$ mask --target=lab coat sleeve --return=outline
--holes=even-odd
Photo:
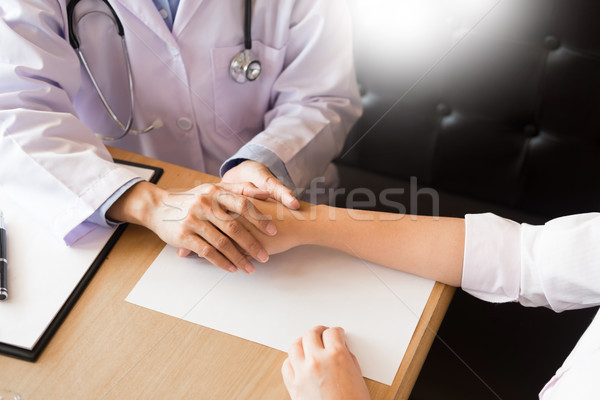
[[[353,59],[350,15],[344,0],[319,0],[313,1],[299,0],[294,7],[291,19],[283,69],[273,85],[273,106],[265,117],[265,130],[252,139],[248,144],[266,148],[278,156],[284,164],[294,186],[305,189],[312,178],[323,175],[327,167],[342,149],[347,133],[361,114],[362,108],[356,81]]]
[[[234,157],[230,158],[224,162],[220,169],[220,175],[222,176],[230,169],[247,160],[251,160],[259,162],[266,166],[273,175],[287,187],[293,189],[294,185],[289,174],[286,169],[285,165],[277,155],[271,151],[263,147],[250,144],[243,147],[238,151]]]
[[[71,242],[79,238],[71,232],[86,233],[87,229],[76,230],[113,192],[136,176],[124,168],[114,164],[106,148],[76,116],[72,104],[80,86],[80,66],[76,55],[66,39],[66,25],[65,2],[52,0],[2,0],[0,11],[0,191],[15,199],[45,227],[57,236]]]
[[[466,237],[462,284],[464,290],[482,299],[493,302],[517,301],[526,306],[546,306],[558,312],[566,310],[596,306],[600,303],[600,213],[588,213],[554,219],[541,226],[516,223],[491,214],[466,215]]]
[[[129,189],[139,182],[144,180],[141,178],[136,178],[128,182],[120,188],[114,193],[103,203],[99,206],[91,216],[87,218],[86,222],[105,227],[115,227],[123,222],[114,221],[107,218],[106,215],[111,206]]]

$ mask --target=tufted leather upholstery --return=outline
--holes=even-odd
[[[349,0],[354,21],[356,66],[365,109],[364,114],[351,133],[337,163],[404,180],[415,175],[421,184],[548,217],[600,209],[600,188],[597,177],[600,167],[600,2],[594,0]]]
[[[377,192],[389,187],[406,187],[409,177],[417,177],[419,184],[436,188],[440,192],[439,215],[462,216],[468,212],[492,211],[521,222],[539,223],[557,216],[600,209],[600,0],[348,0],[354,18],[356,67],[364,105],[364,115],[351,132],[339,160],[342,188],[349,189],[365,186]],[[514,304],[496,305],[486,304],[458,291],[440,330],[441,341],[436,338],[410,399],[533,399],[562,363],[596,312],[595,308],[554,315],[550,310],[525,308]],[[436,211],[420,201],[415,213],[426,214]],[[409,194],[397,197],[412,213]],[[386,209],[379,204],[373,208]]]

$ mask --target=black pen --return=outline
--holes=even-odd
[[[3,214],[0,210],[0,300],[4,300],[8,297],[7,284],[7,270],[6,247],[6,234]]]

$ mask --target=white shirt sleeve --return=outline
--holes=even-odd
[[[570,309],[589,307],[600,304],[600,213],[592,213],[576,215],[555,219],[541,226],[521,224],[487,213],[489,214],[466,215],[465,255],[462,282],[462,288],[469,293],[486,301],[495,302],[517,301],[526,306],[546,306],[558,312]]]
[[[493,302],[518,301],[525,306],[545,306],[557,311],[594,306],[600,304],[600,213],[589,213],[555,219],[542,226],[522,225],[492,214],[466,215],[465,255],[462,282],[463,289],[476,297]],[[600,373],[600,313],[594,320],[563,365],[541,391],[539,397],[544,400],[598,399],[598,377]]]

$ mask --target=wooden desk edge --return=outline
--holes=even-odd
[[[395,379],[394,386],[398,383],[398,391],[395,397],[396,400],[401,400],[408,399],[420,372],[435,337],[455,292],[456,288],[439,282],[436,282],[408,347]]]
[[[188,189],[203,183],[212,183],[220,181],[218,177],[197,171],[192,170],[170,163],[154,159],[117,148],[106,146],[113,158],[163,168],[164,172],[163,176],[159,181],[157,185],[163,187],[165,181],[179,189]]]

